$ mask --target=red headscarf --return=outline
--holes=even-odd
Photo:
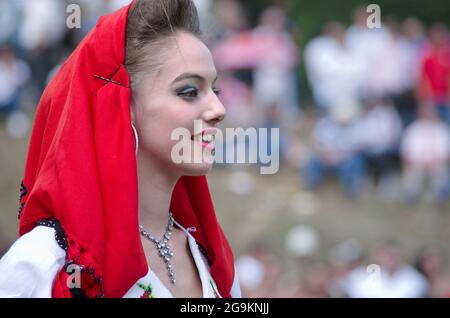
[[[138,228],[138,186],[134,139],[131,125],[129,76],[124,66],[127,16],[130,5],[110,15],[101,17],[96,26],[84,39],[64,64],[44,92],[38,106],[30,142],[23,183],[21,189],[21,209],[19,235],[23,235],[35,227],[37,222],[44,219],[58,221],[65,233],[67,242],[66,265],[58,274],[53,285],[53,297],[72,297],[66,281],[71,281],[66,266],[72,262],[82,266],[81,291],[87,296],[122,297],[136,281],[147,273],[148,268]],[[223,297],[229,297],[234,275],[234,262],[231,250],[224,234],[217,221],[206,178],[184,176],[178,181],[173,192],[170,208],[176,220],[186,227],[197,227],[193,235],[206,254],[211,264],[211,273]]]

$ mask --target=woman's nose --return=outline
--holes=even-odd
[[[212,126],[217,124],[220,122],[225,118],[226,114],[226,110],[224,106],[220,100],[215,94],[214,96],[210,101],[207,109],[204,114],[204,120],[210,124]]]

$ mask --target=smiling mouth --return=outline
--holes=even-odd
[[[203,142],[201,143],[209,144],[213,143],[215,141],[215,137],[213,134],[203,133],[202,134],[194,135],[191,136],[191,140],[194,141]]]
[[[198,142],[202,147],[207,149],[210,151],[212,155],[215,155],[215,147],[214,140],[215,142],[215,137],[213,133],[205,132],[205,131],[200,134],[195,135],[191,136],[191,140],[194,142]]]

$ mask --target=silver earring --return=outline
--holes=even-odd
[[[136,156],[137,156],[139,144],[139,140],[138,136],[137,131],[133,123],[131,123],[131,124],[135,138],[135,150]]]

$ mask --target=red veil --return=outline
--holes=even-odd
[[[101,17],[96,26],[82,41],[44,91],[37,109],[29,147],[24,177],[21,188],[19,236],[33,229],[40,220],[53,220],[66,235],[62,238],[67,246],[66,265],[59,271],[53,286],[53,297],[70,297],[74,295],[67,283],[72,272],[66,270],[69,264],[78,264],[82,267],[81,290],[86,297],[122,297],[136,281],[147,273],[148,268],[138,228],[138,189],[136,160],[130,114],[130,96],[129,77],[124,65],[127,16],[129,5],[109,15]],[[186,227],[197,227],[193,235],[206,254],[211,266],[211,273],[223,297],[229,297],[234,275],[234,264],[233,255],[223,231],[217,221],[206,178],[184,176],[178,181],[173,192],[170,208],[176,220]]]

